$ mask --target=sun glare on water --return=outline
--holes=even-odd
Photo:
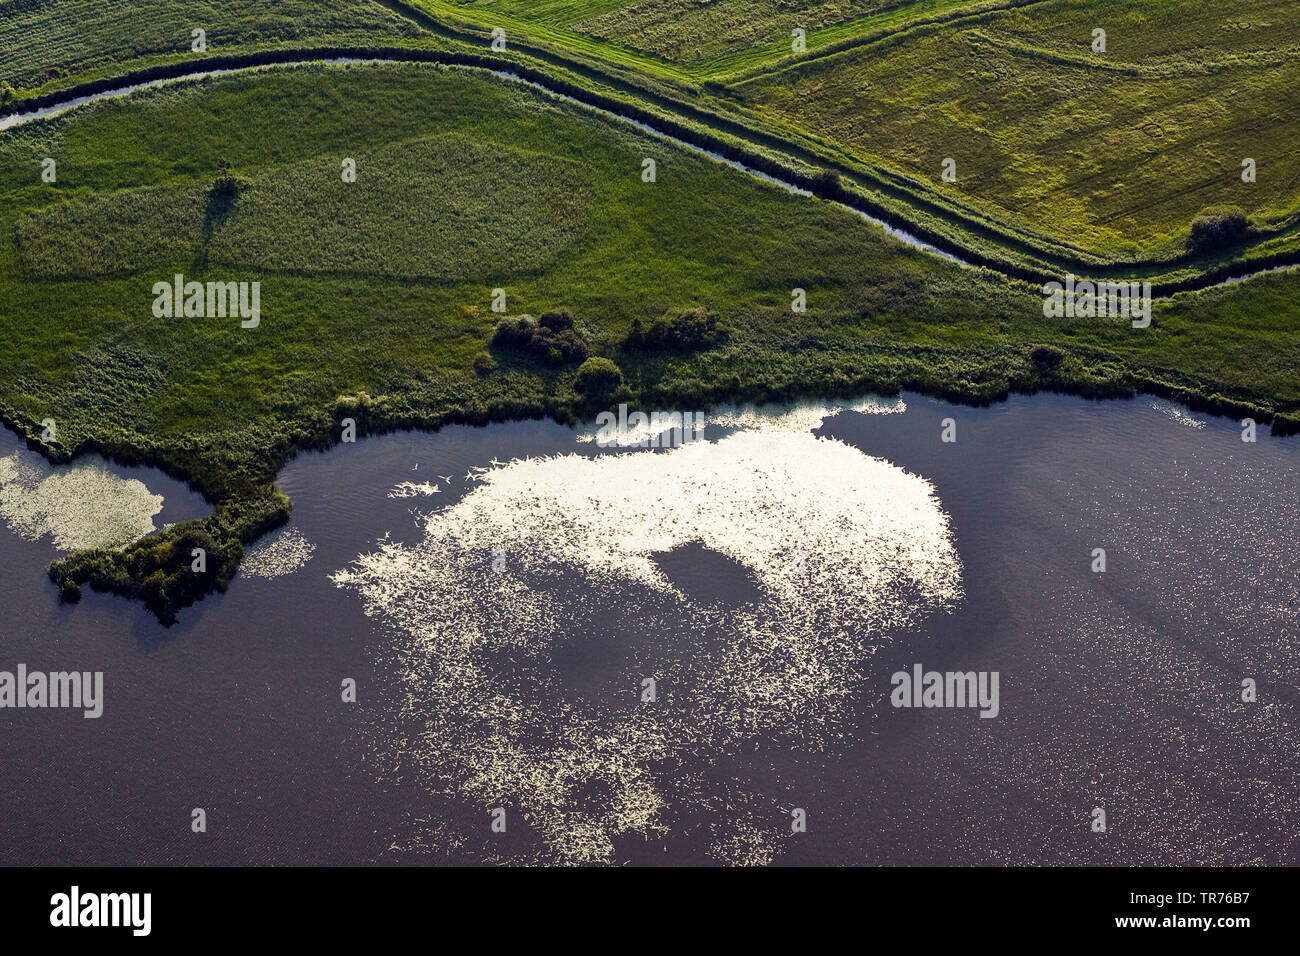
[[[18,451],[0,459],[0,516],[16,535],[33,541],[49,536],[57,549],[68,552],[84,548],[123,546],[155,531],[153,519],[163,508],[163,496],[152,493],[140,480],[117,477],[99,461],[84,460],[56,468],[32,452]]]
[[[542,855],[565,862],[611,861],[618,835],[649,834],[666,826],[668,808],[713,800],[691,775],[663,772],[673,762],[708,760],[761,737],[829,741],[872,653],[892,632],[961,599],[961,572],[947,517],[927,480],[810,431],[832,410],[816,408],[809,414],[730,413],[711,420],[711,438],[669,450],[558,455],[514,461],[489,471],[461,500],[427,515],[419,543],[386,542],[332,577],[338,585],[359,591],[367,611],[396,635],[393,665],[402,678],[409,715],[422,732],[390,740],[394,758],[414,766],[425,784],[473,804],[516,807],[546,844]],[[746,568],[761,596],[758,601],[710,602],[688,595],[665,575],[655,558],[684,545],[700,545]],[[771,840],[740,820],[714,837],[714,855],[737,862],[763,862],[777,852]],[[574,681],[573,658],[606,660],[601,680]]]

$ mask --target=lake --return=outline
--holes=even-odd
[[[550,862],[853,864],[1300,864],[1300,517],[1300,439],[1242,441],[1240,425],[1148,397],[1103,403],[1045,394],[972,409],[905,393],[901,398],[710,412],[702,441],[660,450],[599,447],[590,429],[534,421],[389,435],[295,458],[278,481],[295,506],[288,528],[253,546],[229,593],[209,597],[164,629],[138,604],[89,592],[78,605],[61,605],[44,569],[65,548],[204,514],[202,499],[157,471],[87,463],[52,469],[7,432],[0,437],[1,669],[104,671],[104,716],[91,720],[72,710],[0,710],[3,859],[18,864],[272,864]],[[925,671],[998,674],[997,716],[969,707],[894,707],[892,674]],[[192,832],[192,809],[205,810],[207,832]]]

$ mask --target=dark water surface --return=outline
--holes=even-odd
[[[700,802],[664,807],[659,829],[613,835],[614,859],[644,864],[768,858],[783,863],[1300,863],[1300,481],[1300,441],[1268,438],[1243,444],[1237,422],[1193,416],[1149,399],[1098,404],[1057,396],[1018,397],[988,409],[959,408],[908,394],[903,414],[838,413],[817,432],[927,479],[950,522],[964,593],[955,608],[888,636],[829,725],[816,733],[766,733],[683,753],[645,773],[669,794],[687,777]],[[400,752],[417,749],[429,702],[391,666],[410,634],[382,617],[367,617],[360,594],[329,579],[385,538],[414,548],[424,536],[416,515],[457,504],[473,467],[535,456],[603,454],[552,422],[397,434],[296,458],[279,481],[295,504],[291,527],[316,548],[300,571],[269,579],[240,574],[228,593],[207,599],[166,630],[136,604],[91,592],[76,606],[60,606],[43,569],[58,553],[0,527],[1,668],[104,670],[105,716],[86,721],[79,711],[0,710],[0,858],[7,863],[130,864],[423,863],[551,858],[547,836],[515,814],[507,834],[491,833],[489,810],[511,805],[509,792],[485,803],[432,786]],[[547,663],[573,698],[596,698],[621,681],[639,652],[638,607],[593,591],[572,599],[592,608]],[[927,669],[999,672],[1001,714],[982,720],[973,709],[896,710],[889,705],[890,674],[921,662]],[[654,556],[664,576],[697,601],[745,606],[762,599],[761,586],[743,564],[694,542]],[[202,512],[197,496],[151,470],[118,469],[166,497],[161,522]],[[609,798],[596,792],[571,795],[575,827]],[[402,481],[438,483],[438,495],[392,499],[388,492]],[[342,679],[357,680],[359,704],[340,701]],[[955,418],[958,442],[940,443],[940,421]],[[789,832],[793,807],[807,811],[807,833]],[[206,809],[207,833],[190,832],[194,807]],[[1093,548],[1107,550],[1107,573],[1091,572]],[[1093,808],[1106,809],[1107,833],[1090,830]],[[1257,681],[1259,701],[1240,701],[1244,678]],[[528,701],[532,713],[566,705],[546,697]],[[0,458],[19,446],[4,434]]]

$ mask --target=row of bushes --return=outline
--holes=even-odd
[[[727,338],[727,329],[714,314],[703,308],[694,308],[676,316],[657,319],[648,327],[644,327],[639,319],[634,319],[631,329],[624,341],[624,348],[634,350],[663,350],[684,351],[715,346]]]

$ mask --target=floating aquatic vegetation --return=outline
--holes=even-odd
[[[417,483],[404,480],[388,492],[388,498],[407,498],[421,496],[430,496],[440,492],[440,488],[428,482]]]
[[[312,558],[315,548],[296,528],[283,528],[269,535],[246,553],[240,567],[242,573],[261,578],[273,578],[292,573],[304,566]]]
[[[742,428],[761,428],[768,431],[777,430],[809,431],[821,425],[824,419],[848,410],[866,414],[900,414],[908,408],[902,397],[888,398],[870,396],[853,402],[819,401],[802,401],[794,403],[748,404],[738,406],[729,404],[720,405],[704,415],[704,426],[714,428],[709,437],[716,437],[720,431]],[[666,426],[657,426],[650,414],[645,422],[634,428],[620,429],[615,445],[632,447],[662,434]],[[578,432],[576,441],[585,444],[597,441],[597,427]],[[682,411],[683,418],[694,414]]]
[[[423,784],[463,801],[520,812],[544,844],[543,856],[567,862],[609,862],[618,837],[663,832],[683,806],[709,805],[698,777],[670,771],[683,760],[709,759],[760,738],[829,739],[869,657],[890,632],[960,599],[960,566],[945,516],[928,482],[845,444],[809,433],[829,411],[819,405],[805,417],[767,419],[752,411],[731,434],[665,451],[591,456],[574,454],[519,460],[486,472],[460,502],[425,516],[423,540],[413,545],[387,540],[332,578],[361,594],[367,613],[382,620],[397,636],[386,668],[399,675],[412,734],[376,727],[377,748],[393,762],[413,765]],[[673,586],[654,557],[691,542],[716,551],[749,569],[763,599],[736,605],[693,598]],[[763,863],[776,851],[752,822],[736,821],[712,838],[719,855]]]
[[[1151,401],[1150,406],[1172,420],[1187,427],[1195,429],[1203,429],[1206,425],[1205,420],[1192,415],[1184,408],[1176,403],[1161,399],[1155,399]]]
[[[16,535],[34,541],[49,535],[57,549],[64,551],[125,545],[156,530],[152,518],[162,510],[163,496],[152,493],[143,482],[114,475],[101,460],[85,459],[57,468],[31,452],[19,451],[0,459],[0,515]]]
[[[903,398],[867,397],[856,401],[845,403],[830,401],[804,402],[789,404],[744,405],[740,406],[725,405],[716,409],[708,415],[708,423],[718,428],[760,428],[764,430],[778,430],[804,432],[820,427],[825,418],[837,415],[844,411],[853,411],[865,414],[900,414],[908,410]]]

